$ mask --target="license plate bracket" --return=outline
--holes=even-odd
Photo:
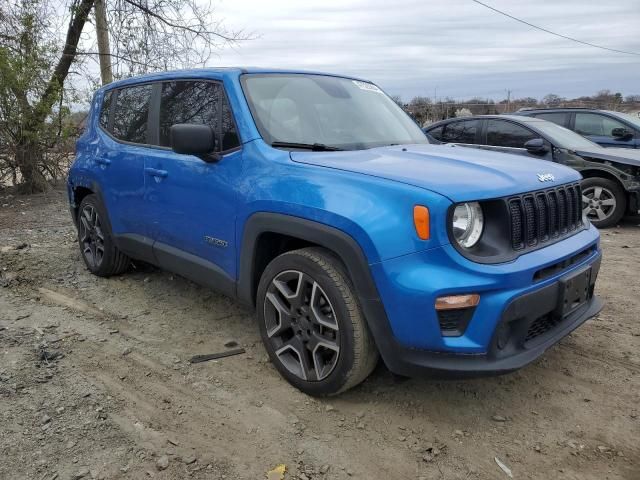
[[[557,310],[557,314],[563,318],[569,315],[578,309],[590,299],[591,295],[591,281],[592,267],[589,266],[560,279],[560,289],[559,302]]]

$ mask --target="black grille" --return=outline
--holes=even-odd
[[[547,199],[544,194],[540,194],[536,197],[537,205],[537,219],[538,237],[540,241],[544,241],[548,240],[548,234],[549,228]]]
[[[449,310],[447,311],[442,311],[438,313],[438,316],[441,330],[446,331],[452,331],[458,330],[459,324],[464,312],[460,310]]]
[[[530,341],[552,329],[563,320],[560,318],[554,318],[550,313],[540,317],[533,321],[528,330],[525,340],[525,344]]]
[[[469,307],[469,308],[446,310],[439,310],[437,314],[442,336],[461,336],[464,332],[468,323],[472,317],[476,307]]]
[[[509,199],[509,209],[511,220],[511,242],[514,249],[519,250],[542,243],[574,231],[582,226],[581,192],[579,184],[572,184],[545,191],[522,195],[518,197]]]

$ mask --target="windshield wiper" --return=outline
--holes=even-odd
[[[280,147],[285,148],[293,148],[309,150],[316,151],[342,151],[341,148],[334,147],[319,143],[310,144],[302,143],[284,142],[276,141],[271,144],[271,146],[276,148]]]

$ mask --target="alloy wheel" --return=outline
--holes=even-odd
[[[599,186],[590,186],[583,189],[582,195],[583,211],[586,216],[592,220],[603,221],[612,216],[616,209],[617,202],[613,192],[605,187]]]
[[[85,205],[81,212],[79,226],[79,237],[83,255],[89,265],[93,268],[98,268],[103,261],[105,249],[104,244],[104,236],[99,215],[95,207],[91,205]]]
[[[327,377],[335,368],[340,352],[340,334],[335,311],[327,295],[317,282],[307,274],[296,270],[288,270],[280,273],[273,279],[267,290],[264,302],[264,316],[267,336],[273,347],[275,354],[286,369],[298,377],[306,381],[320,381]]]

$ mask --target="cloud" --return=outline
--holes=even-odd
[[[376,82],[390,93],[409,98],[415,95],[432,95],[435,87],[439,96],[466,98],[474,96],[502,96],[508,87],[516,97],[539,96],[552,92],[567,96],[576,96],[607,88],[628,94],[640,92],[640,57],[619,54],[574,43],[531,28],[489,10],[469,0],[425,1],[399,0],[318,0],[294,1],[225,0],[218,4],[217,11],[229,28],[240,28],[257,33],[257,38],[220,52],[220,56],[211,60],[209,65],[240,65],[319,70],[360,76]],[[533,3],[528,0],[486,0],[490,5],[545,28],[592,43],[618,49],[640,52],[640,37],[637,33],[640,22],[640,10],[637,0],[619,0],[615,3],[566,0]]]

